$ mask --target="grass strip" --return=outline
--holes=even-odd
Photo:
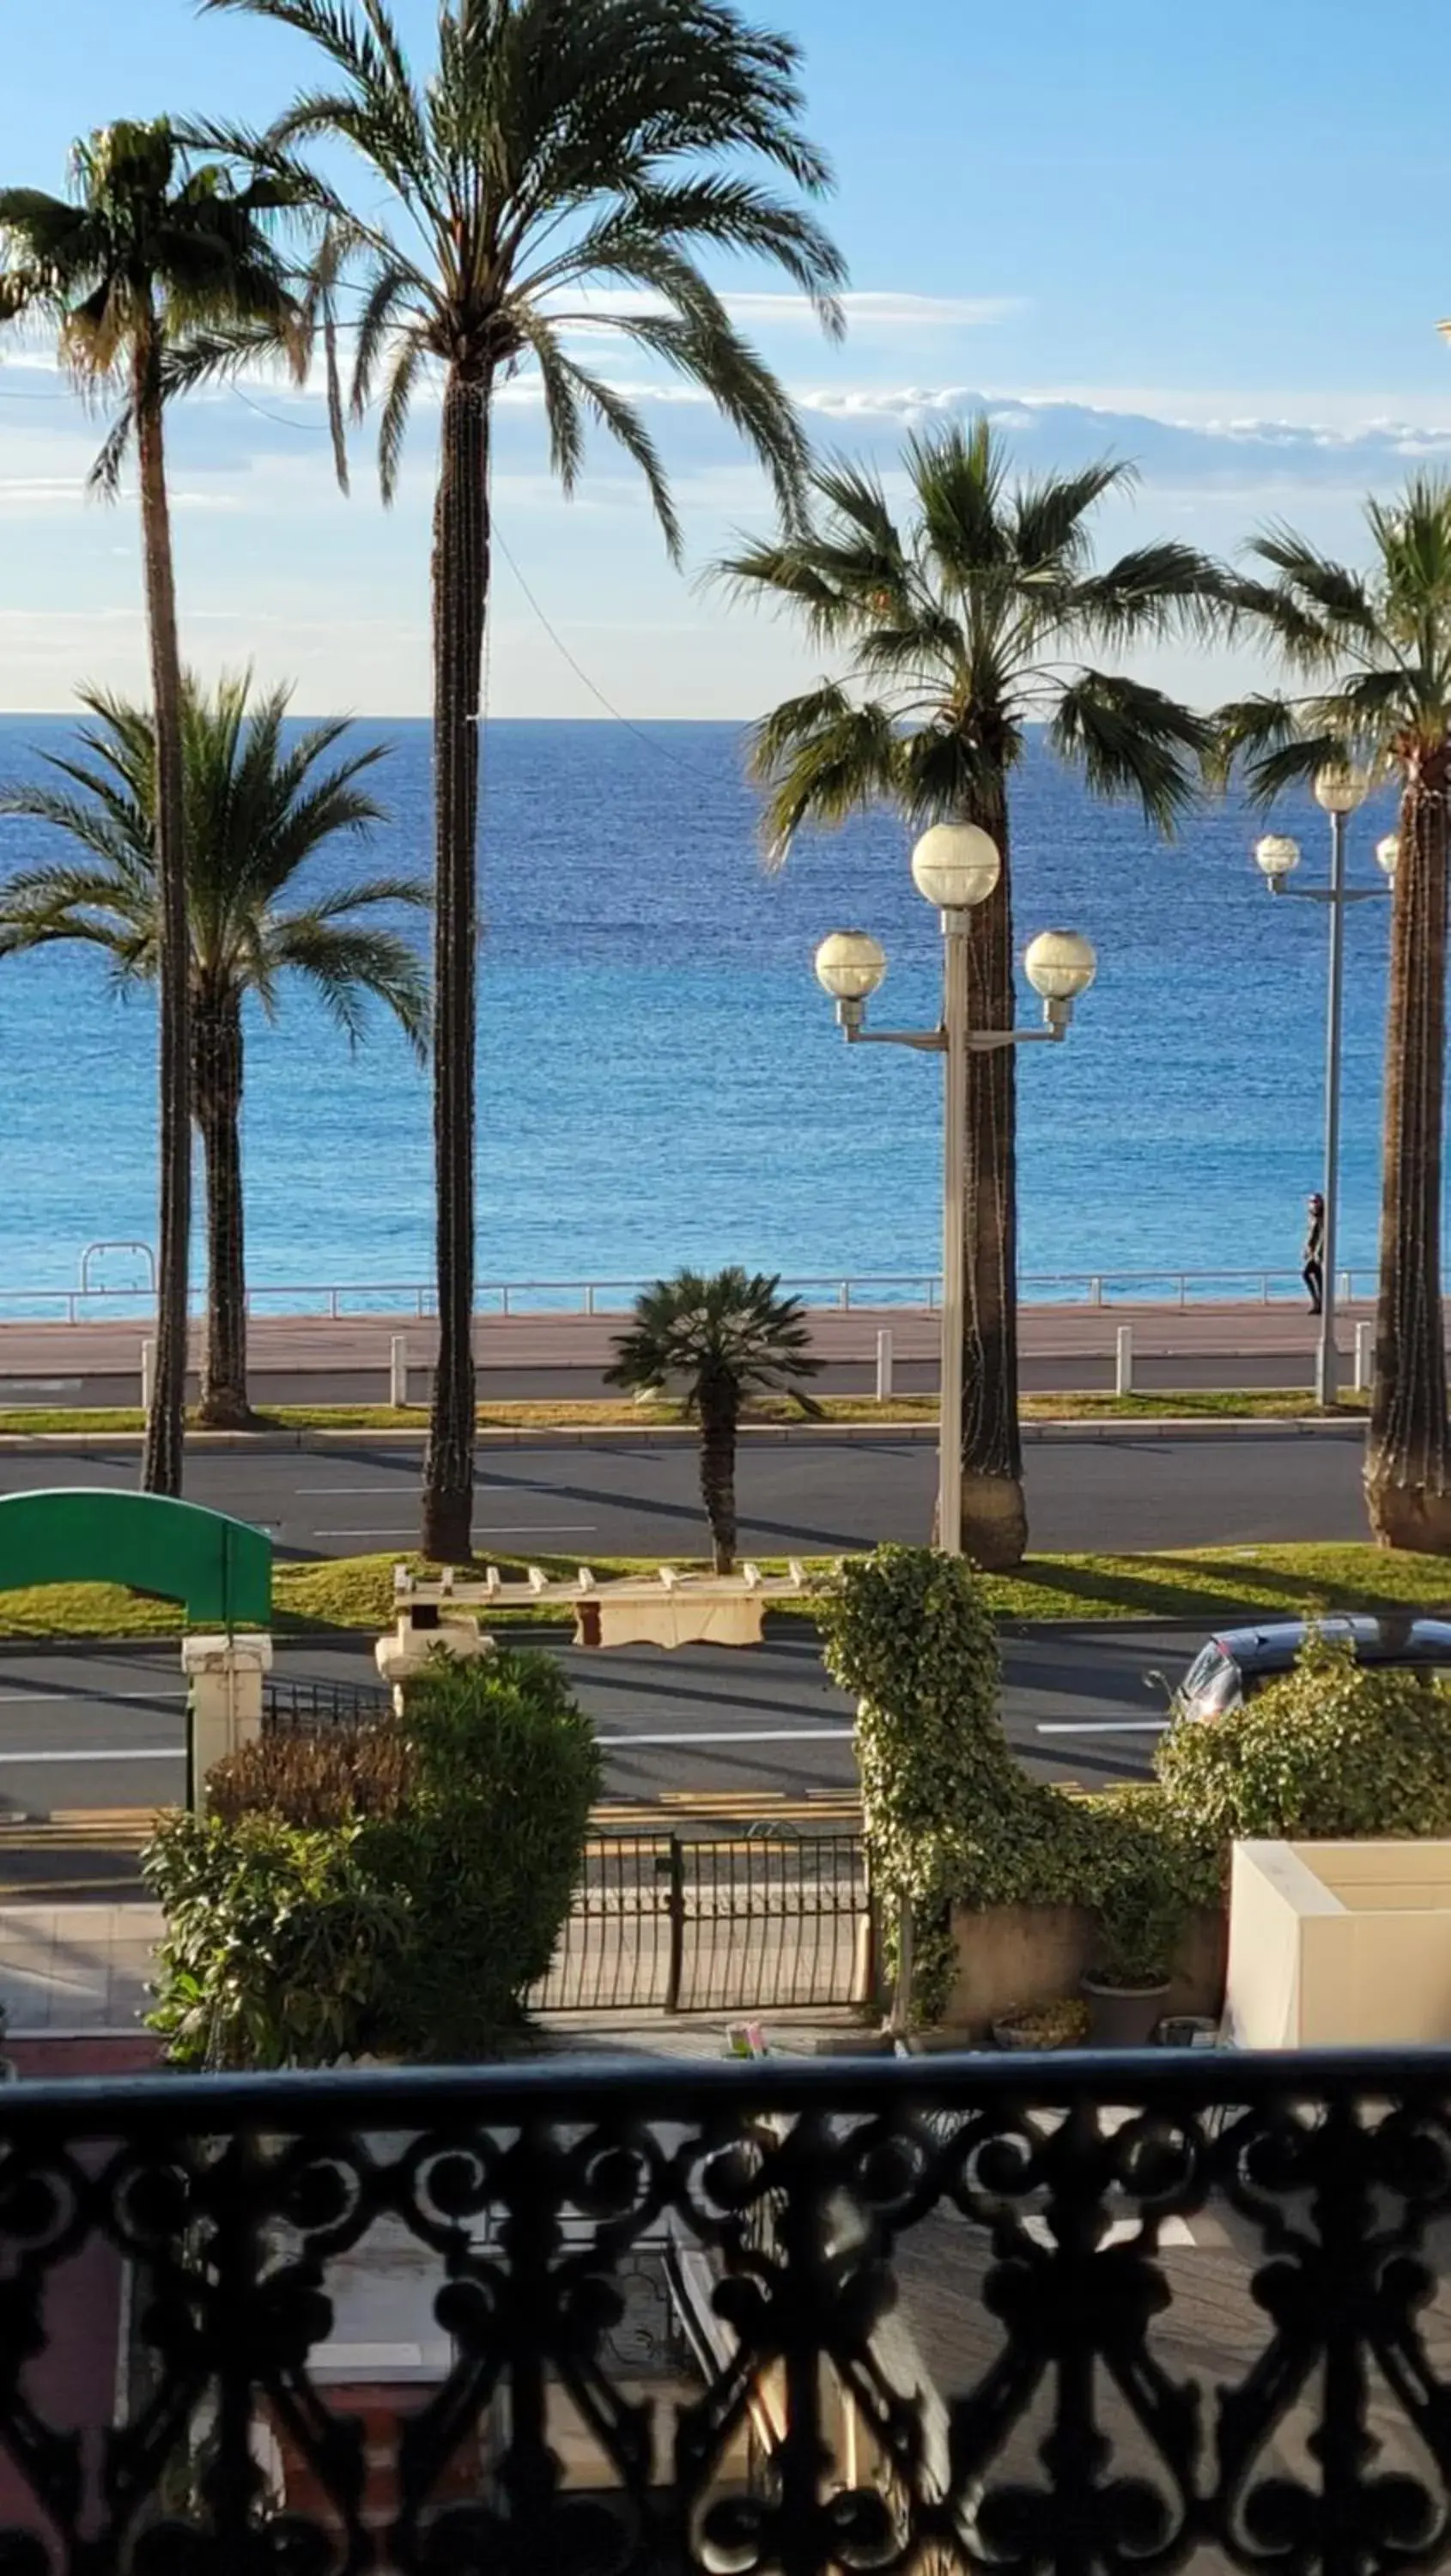
[[[1309,1391],[1199,1389],[1138,1394],[1125,1398],[1089,1393],[1043,1393],[1025,1396],[1020,1409],[1025,1420],[1292,1419],[1317,1416]],[[481,1430],[531,1429],[634,1430],[682,1425],[686,1418],[676,1404],[642,1407],[604,1399],[494,1403],[480,1408],[477,1419]],[[423,1436],[429,1423],[426,1410],[373,1405],[271,1407],[254,1418],[259,1436],[271,1430],[412,1430]],[[139,1408],[34,1408],[0,1409],[0,1434],[25,1436],[139,1434],[145,1421]],[[866,1396],[822,1398],[825,1419],[889,1431],[898,1424],[935,1423],[939,1411],[935,1395],[895,1397],[885,1406]],[[790,1403],[765,1401],[744,1409],[743,1422],[806,1425]],[[1331,1410],[1348,1418],[1364,1415],[1365,1403],[1353,1395]]]
[[[1073,1554],[1029,1558],[1015,1574],[987,1579],[993,1610],[1002,1622],[1160,1619],[1209,1628],[1244,1615],[1306,1616],[1318,1610],[1451,1612],[1451,1561],[1440,1557],[1384,1551],[1367,1544],[1287,1544],[1120,1555]],[[274,1583],[274,1634],[295,1637],[381,1633],[393,1624],[393,1569],[400,1557],[393,1552],[277,1565]],[[180,1635],[185,1623],[179,1606],[109,1586],[76,1584],[0,1593],[0,1638],[61,1640],[155,1638]],[[570,1614],[555,1603],[490,1616],[494,1624],[556,1625]],[[658,1559],[593,1558],[599,1576],[655,1572]],[[549,1575],[572,1575],[578,1557],[533,1557]],[[505,1575],[522,1571],[524,1559],[493,1558]],[[784,1559],[761,1559],[764,1571],[785,1571]],[[698,1560],[674,1560],[684,1569],[704,1571]],[[418,1557],[406,1558],[415,1571],[424,1570]]]

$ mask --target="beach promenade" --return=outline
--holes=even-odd
[[[1312,1384],[1315,1326],[1303,1304],[1283,1299],[1266,1302],[1024,1305],[1020,1310],[1023,1385],[1029,1390],[1093,1391],[1112,1388],[1117,1332],[1126,1323],[1133,1330],[1135,1382],[1140,1388],[1299,1388]],[[405,1337],[414,1401],[426,1398],[437,1327],[413,1314],[253,1316],[249,1330],[254,1399],[260,1402],[386,1402],[391,1341]],[[0,1405],[134,1404],[139,1398],[143,1321],[0,1322]],[[474,1338],[484,1400],[599,1396],[621,1314],[533,1313],[480,1315]],[[878,1332],[892,1333],[894,1386],[906,1394],[936,1387],[940,1316],[924,1306],[812,1310],[811,1323],[826,1392],[871,1393],[876,1385]],[[1354,1354],[1356,1322],[1373,1312],[1359,1300],[1341,1309],[1338,1335],[1348,1369]]]

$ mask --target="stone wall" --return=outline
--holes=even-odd
[[[986,2037],[992,2021],[1013,2007],[1047,2003],[1077,1992],[1080,1978],[1092,1965],[1099,1934],[1095,1916],[1086,1908],[1017,1906],[980,1910],[953,1907],[956,1972],[941,2026],[958,2036]],[[1196,1914],[1164,2011],[1218,2016],[1223,2003],[1227,1949],[1227,1916],[1218,1908]]]

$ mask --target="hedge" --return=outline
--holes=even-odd
[[[1156,1780],[1080,1797],[1029,1779],[1009,1747],[999,1714],[1000,1672],[997,1637],[981,1582],[964,1562],[923,1549],[888,1547],[841,1567],[819,1603],[828,1670],[858,1700],[857,1745],[874,1879],[886,1900],[889,1944],[900,1899],[912,1903],[915,2011],[925,2019],[941,2010],[953,1966],[950,1907],[1073,1904],[1099,1917],[1102,1969],[1124,1982],[1170,1974],[1194,1909],[1222,1901],[1229,1847],[1236,1838],[1451,1837],[1451,1693],[1429,1673],[1356,1664],[1350,1641],[1312,1631],[1295,1669],[1216,1721],[1182,1720],[1160,1742]]]
[[[167,1915],[152,2026],[165,2035],[172,2061],[192,2066],[316,2065],[365,2054],[460,2060],[488,2053],[522,2017],[526,1989],[547,1972],[578,1876],[601,1764],[594,1732],[549,1657],[504,1651],[472,1663],[437,1656],[407,1687],[402,1718],[337,1736],[264,1739],[212,1773],[207,1817],[169,1819],[154,1836],[144,1867]]]

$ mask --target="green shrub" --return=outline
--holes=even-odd
[[[490,1660],[464,1663],[437,1656],[406,1692],[402,1728],[416,1767],[412,1792],[397,1815],[365,1824],[359,1836],[360,1857],[381,1882],[407,1888],[415,1932],[397,2002],[412,2054],[471,2056],[519,2014],[518,1998],[548,1967],[578,1879],[591,1807],[599,1792],[601,1764],[593,1725],[576,1704],[556,1663],[540,1653],[501,1651]]]
[[[150,2025],[165,2037],[172,2062],[192,2068],[315,2065],[388,2047],[392,2032],[392,1995],[412,1941],[406,1893],[380,1886],[359,1860],[356,1829],[308,1832],[263,1814],[224,1823],[182,1815],[162,1821],[146,1854],[145,1872],[166,1914],[166,1932],[158,1953],[157,2006]]]
[[[1218,1884],[1212,1856],[1157,1786],[1148,1783],[1082,1800],[1028,1778],[1007,1742],[1001,1721],[999,1643],[980,1580],[965,1562],[925,1549],[885,1547],[842,1566],[818,1604],[827,1669],[858,1700],[857,1749],[874,1882],[885,1902],[885,1936],[891,1957],[899,1903],[912,1905],[914,2012],[926,2020],[942,2011],[953,1968],[950,1906],[1081,1905],[1099,1915],[1104,1973],[1135,1979],[1172,1970],[1194,1906],[1213,1901]]]
[[[1349,1641],[1321,1634],[1310,1636],[1294,1670],[1269,1684],[1240,1707],[1212,1721],[1181,1720],[1162,1741],[1156,1765],[1166,1798],[1186,1830],[1222,1849],[1236,1838],[1335,1838],[1451,1835],[1451,1695],[1430,1676],[1410,1670],[1357,1665]]]
[[[1451,1691],[1412,1671],[1357,1666],[1348,1642],[1311,1635],[1295,1670],[1222,1719],[1179,1722],[1160,1744],[1157,1779],[1080,1798],[1030,1780],[1010,1749],[1000,1720],[998,1643],[979,1580],[965,1563],[924,1550],[889,1546],[840,1567],[819,1607],[828,1671],[858,1699],[857,1746],[874,1881],[884,1899],[889,1957],[901,1900],[913,1907],[915,2011],[924,2018],[941,2011],[953,1965],[949,1907],[1073,1904],[1098,1916],[1100,1972],[1122,1982],[1148,1982],[1173,1972],[1192,1911],[1221,1901],[1230,1843],[1238,1837],[1451,1836]]]
[[[521,2015],[524,1990],[547,1971],[577,1878],[600,1767],[595,1735],[552,1661],[539,1654],[505,1652],[464,1665],[439,1655],[407,1688],[403,1718],[335,1736],[259,1745],[220,1767],[214,1814],[167,1824],[153,1840],[144,1865],[168,1917],[152,2025],[166,2035],[173,2060],[191,2065],[321,2064],[364,2053],[463,2059],[486,2052]]]

